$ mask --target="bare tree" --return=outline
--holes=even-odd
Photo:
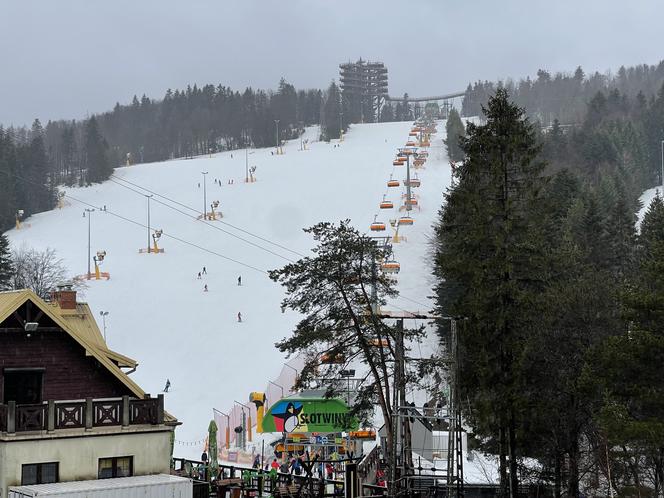
[[[30,289],[43,298],[48,298],[51,290],[68,279],[67,269],[62,259],[58,257],[55,250],[51,248],[40,251],[24,245],[12,251],[13,269],[10,284],[13,289]]]

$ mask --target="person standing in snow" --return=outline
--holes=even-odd
[[[241,312],[238,312],[237,317],[238,322],[241,323],[242,321],[242,317]]]
[[[206,283],[204,286],[204,292],[208,292],[208,287]]]
[[[198,272],[197,279],[201,279],[202,278],[201,276],[201,272]]]
[[[207,274],[206,267],[204,266],[202,270],[202,274]]]
[[[242,281],[241,276],[238,276],[237,285],[240,286],[242,285]]]

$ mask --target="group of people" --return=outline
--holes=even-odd
[[[202,270],[198,272],[197,277],[198,280],[201,280],[203,277],[203,275],[207,275],[207,271],[205,266],[203,266]],[[242,316],[241,312],[237,312],[237,320],[240,324],[242,321]],[[242,278],[240,274],[237,279],[237,284],[238,286],[242,286]],[[204,283],[203,292],[207,292],[209,291],[208,286],[209,285],[205,284]]]
[[[280,463],[278,462],[277,458],[273,458],[272,462],[265,465],[264,470],[268,470],[272,469],[283,474],[292,474],[298,476],[305,474],[304,465],[304,460],[300,457],[290,459],[290,461],[285,460]],[[335,467],[329,462],[325,463],[321,462],[316,464],[315,464],[312,470],[314,477],[320,478],[324,478],[329,480],[333,480],[335,475]],[[260,469],[260,455],[258,455],[254,461],[253,468]]]

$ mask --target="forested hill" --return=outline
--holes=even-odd
[[[599,92],[607,94],[616,90],[623,96],[648,100],[655,96],[664,83],[664,60],[655,65],[644,64],[630,67],[621,67],[616,74],[603,74],[596,72],[587,76],[580,66],[572,73],[551,73],[542,69],[538,71],[535,80],[529,77],[515,81],[510,79],[498,82],[480,81],[468,85],[462,107],[462,115],[475,116],[481,115],[481,106],[486,104],[488,97],[493,94],[498,87],[504,87],[517,105],[524,108],[529,116],[545,125],[551,125],[556,118],[563,124],[579,124],[585,115],[587,103]]]

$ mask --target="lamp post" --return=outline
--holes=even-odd
[[[147,252],[149,253],[151,252],[150,229],[150,199],[154,196],[151,194],[147,195],[146,193],[147,203]]]
[[[279,119],[275,119],[274,121],[276,126],[276,140],[277,154],[279,154],[279,121],[280,121]]]
[[[246,171],[245,183],[249,183],[249,175],[248,156],[249,154],[253,154],[254,152],[249,153],[248,148],[245,148],[245,173]]]
[[[206,198],[206,176],[208,173],[207,171],[205,172],[200,172],[203,176],[203,183],[204,203],[204,207],[202,219],[205,220],[206,218],[207,203]]]
[[[91,269],[90,265],[91,257],[91,213],[95,211],[95,209],[86,208],[83,213],[83,217],[86,217],[86,212],[89,214],[87,215],[88,221],[88,244],[87,265],[87,278],[90,279],[91,277]]]
[[[102,317],[103,323],[103,332],[104,340],[106,343],[106,316],[110,315],[108,311],[100,311],[100,316]]]

